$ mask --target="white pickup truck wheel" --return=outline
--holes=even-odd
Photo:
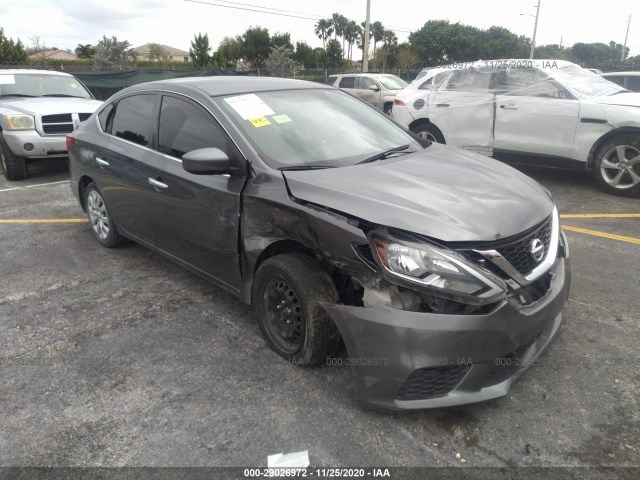
[[[9,148],[7,144],[0,134],[0,163],[6,179],[12,181],[25,179],[28,175],[26,160],[22,157],[16,156]]]

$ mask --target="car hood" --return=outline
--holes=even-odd
[[[533,180],[514,169],[492,159],[450,147],[434,144],[424,150],[397,158],[348,167],[317,170],[283,172],[290,192],[297,199],[329,208],[370,222],[424,235],[446,242],[461,241],[489,241],[514,235],[538,224],[550,215],[553,209],[553,202],[546,190]]]
[[[597,98],[596,102],[600,104],[611,105],[631,106],[640,107],[640,93],[634,92],[626,92],[619,94]]]
[[[45,115],[65,113],[93,113],[103,102],[93,99],[58,97],[38,97],[32,98],[20,97],[8,98],[0,99],[0,107],[5,107],[23,113],[36,116],[39,115]]]

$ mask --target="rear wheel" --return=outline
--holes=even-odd
[[[263,336],[270,348],[283,357],[302,366],[311,366],[320,364],[328,357],[336,353],[340,344],[339,332],[320,303],[337,303],[339,299],[336,289],[330,277],[312,257],[304,254],[286,254],[273,257],[261,264],[254,279],[252,296],[255,315]]]
[[[13,153],[0,133],[0,162],[5,178],[12,181],[27,179],[28,173],[27,166],[25,158],[13,154]]]
[[[384,113],[388,115],[391,115],[392,111],[393,103],[389,102],[384,105]]]
[[[596,156],[594,167],[594,177],[597,183],[607,192],[616,195],[630,197],[640,197],[640,136],[629,134],[616,136],[600,147]]]
[[[423,123],[418,125],[411,130],[420,137],[433,143],[437,143],[446,144],[445,140],[442,134],[439,129],[432,124],[428,123]]]
[[[84,200],[93,235],[96,240],[105,247],[110,248],[123,244],[127,241],[124,237],[119,234],[113,221],[109,214],[105,203],[101,194],[94,183],[90,183],[86,188],[84,192]]]

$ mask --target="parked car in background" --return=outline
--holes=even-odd
[[[550,195],[540,184],[500,162],[447,146],[421,142],[383,114],[339,90],[311,82],[263,77],[207,77],[164,81],[138,85],[119,92],[69,138],[71,187],[90,220],[91,231],[101,245],[111,248],[130,238],[222,287],[253,306],[257,323],[269,347],[292,363],[301,366],[324,364],[344,341],[355,376],[358,400],[365,405],[400,410],[447,406],[485,400],[505,395],[514,380],[530,367],[559,331],[570,282],[567,242],[559,226],[558,212]]]
[[[387,114],[390,114],[393,104],[393,100],[396,94],[408,85],[404,80],[392,74],[364,73],[360,74],[344,74],[332,75],[327,79],[327,84],[337,87],[346,91],[361,99]]]
[[[640,197],[640,94],[631,92],[570,62],[550,60],[492,60],[455,65],[432,77],[419,88],[407,88],[398,94],[394,102],[393,118],[426,139],[455,146],[486,155],[535,163],[561,165],[569,161],[590,169],[597,183],[610,194]]]
[[[28,176],[28,161],[47,158],[67,158],[65,139],[66,134],[71,133],[103,103],[94,99],[91,93],[73,76],[65,73],[39,70],[0,70],[0,160],[5,176],[8,180],[21,180]]]
[[[615,72],[605,73],[601,75],[601,76],[610,81],[615,83],[628,90],[635,92],[640,92],[640,71],[626,71],[624,72]]]

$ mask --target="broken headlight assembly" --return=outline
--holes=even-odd
[[[468,262],[463,256],[452,250],[422,242],[374,234],[371,238],[372,246],[388,280],[411,289],[418,290],[437,296],[468,304],[483,304],[497,301],[506,294],[507,287],[503,281],[489,272],[483,270]]]

